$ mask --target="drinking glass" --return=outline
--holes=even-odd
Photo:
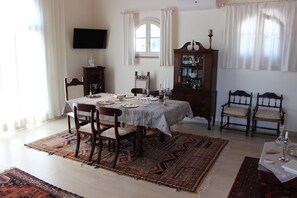
[[[280,132],[279,135],[275,141],[276,144],[280,146],[282,145],[285,137],[284,136],[285,126],[284,125],[280,125],[280,129],[279,127]]]
[[[150,95],[150,89],[146,89],[146,96],[149,97]]]

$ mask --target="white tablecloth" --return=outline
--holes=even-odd
[[[286,182],[297,177],[297,175],[284,171],[284,170],[281,166],[286,162],[280,161],[277,159],[282,156],[282,146],[280,145],[278,145],[274,142],[266,142],[264,144],[259,163],[260,164],[266,168],[274,173],[274,174],[279,180],[282,183]],[[270,163],[265,162],[265,159],[268,159],[273,161],[275,163],[270,164]],[[295,158],[287,154],[287,158],[290,159],[292,159]],[[276,153],[274,154],[268,154],[270,153]],[[291,145],[293,144],[292,142]]]
[[[145,98],[139,97],[135,97],[124,99],[123,101],[119,101],[114,94],[100,93],[98,98],[94,98],[82,97],[67,101],[63,110],[63,113],[67,113],[73,111],[73,105],[78,103],[91,104],[98,106],[103,105],[99,102],[106,101],[113,101],[114,104],[104,106],[121,109],[123,113],[119,118],[119,122],[124,122],[128,124],[150,127],[159,129],[162,132],[170,136],[171,136],[170,126],[184,119],[186,116],[192,118],[193,114],[190,106],[188,102],[184,101],[170,100],[166,100],[166,106],[156,101],[142,100]],[[139,105],[135,108],[130,108],[122,107],[127,104]]]

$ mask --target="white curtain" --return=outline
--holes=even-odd
[[[230,68],[247,69],[260,70],[293,71],[297,71],[297,38],[296,34],[297,26],[297,14],[296,10],[297,6],[297,2],[281,1],[283,2],[250,3],[252,4],[226,5],[226,22],[224,43],[223,56],[223,68]]]
[[[0,65],[0,131],[6,131],[15,129],[26,126],[27,123],[35,124],[54,117],[60,115],[63,103],[63,85],[63,79],[60,75],[64,76],[66,67],[65,60],[65,48],[64,44],[65,40],[64,25],[64,0],[10,0],[0,2],[0,54],[1,58]]]
[[[134,42],[135,36],[135,28],[134,13],[128,12],[124,13],[123,12],[124,37],[124,65],[134,65],[135,63],[135,40]]]
[[[161,25],[160,32],[161,30],[160,45],[160,65],[163,66],[169,66],[173,65],[173,58],[172,39],[172,9],[165,9],[161,11]]]

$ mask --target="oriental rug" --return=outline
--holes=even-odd
[[[246,198],[253,198],[258,196],[256,196],[257,186],[257,170],[259,159],[250,157],[245,157],[240,168],[236,178],[230,191],[228,198],[239,198],[237,197]]]
[[[258,158],[246,157],[245,158],[242,164],[235,180],[229,194],[228,198],[258,198],[260,197],[258,180],[258,173],[257,171],[259,160]],[[274,185],[267,185],[266,187],[266,191],[264,197],[267,198],[295,198],[297,197],[296,193],[285,190],[282,188],[278,186]]]
[[[17,168],[12,168],[0,174],[0,198],[38,198],[42,197],[55,198],[65,198],[63,197],[72,198],[81,198],[81,196],[72,193],[59,188],[43,181]]]
[[[223,139],[204,136],[199,136],[177,132],[173,132],[171,137],[166,137],[164,142],[160,142],[157,134],[143,139],[144,156],[140,157],[132,158],[132,145],[128,140],[122,144],[121,149],[115,169],[110,167],[114,158],[114,153],[109,151],[106,142],[103,146],[102,156],[99,167],[113,171],[119,174],[127,175],[136,179],[140,179],[162,185],[185,191],[196,192],[197,188],[212,166],[218,156],[228,141]],[[68,133],[68,131],[64,131],[25,145],[29,147],[78,161],[92,165],[96,165],[95,162],[97,158],[97,148],[94,154],[91,164],[87,162],[88,156],[90,152],[90,143],[87,138],[83,138],[81,142],[78,158],[73,157],[76,145],[76,137],[75,133]]]

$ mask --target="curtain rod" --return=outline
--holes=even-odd
[[[133,14],[141,12],[149,12],[162,11],[169,10],[173,11],[175,9],[171,7],[169,8],[165,8],[157,10],[148,10],[150,9],[144,10],[136,10],[126,11],[122,11],[121,14],[129,14],[127,13]]]
[[[222,3],[222,7],[226,5],[235,5],[240,4],[238,5],[243,4],[259,3],[268,3],[272,2],[270,3],[281,2],[287,2],[285,1],[290,2],[292,2],[297,1],[297,0],[266,0],[264,1],[260,1],[244,2],[230,2]]]

